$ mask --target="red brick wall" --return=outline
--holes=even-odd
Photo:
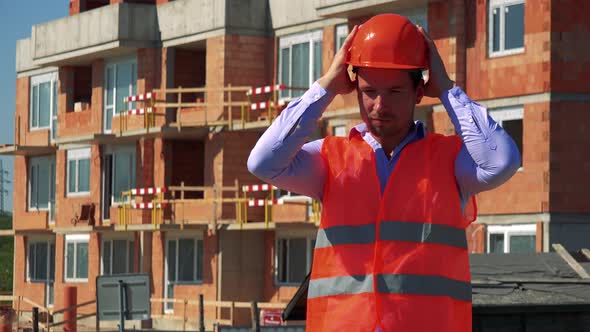
[[[587,17],[587,13],[590,12],[590,3],[587,1],[567,0],[565,1],[547,0],[543,2],[543,10],[551,10],[551,90],[562,92],[590,92],[590,87],[587,83],[587,78],[590,74],[590,46],[587,42],[587,37],[590,32],[590,22]]]
[[[466,90],[472,99],[485,99],[545,92],[549,90],[550,77],[549,73],[550,49],[550,0],[525,1],[525,53],[488,59],[488,18],[486,1],[478,1],[475,13],[476,17],[475,38],[472,47],[467,48],[467,79]]]
[[[590,143],[590,137],[587,130],[587,125],[590,120],[590,115],[588,111],[590,102],[551,102],[550,138],[551,150],[550,167],[551,171],[550,184],[550,212],[575,213],[590,213],[590,207],[588,203],[588,190],[590,183],[589,171],[590,165],[586,152]]]

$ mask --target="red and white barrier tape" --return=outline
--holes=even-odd
[[[151,202],[147,203],[138,203],[132,204],[132,208],[137,209],[153,209],[154,207],[154,206],[159,209],[160,208],[165,208],[169,205],[166,203],[156,203]]]
[[[252,103],[251,106],[251,110],[260,110],[265,109],[268,107],[272,107],[274,106],[274,102],[261,102],[257,103]],[[281,107],[285,106],[288,102],[287,100],[283,99],[282,99],[277,102],[278,106]]]
[[[153,194],[166,193],[167,189],[165,187],[155,188],[151,187],[149,188],[137,188],[131,189],[132,196],[133,195],[146,195]]]
[[[152,92],[148,92],[146,93],[132,96],[124,97],[124,101],[128,102],[132,102],[139,101],[148,100],[152,99],[153,95]]]
[[[259,199],[255,200],[249,200],[248,202],[248,206],[251,207],[260,207],[265,206],[265,201],[266,201],[268,205],[280,205],[284,204],[284,203],[283,199],[266,200],[262,199]]]
[[[247,91],[247,95],[255,95],[269,93],[271,92],[283,90],[286,86],[283,84],[277,84],[279,85],[270,86],[258,87],[251,89]]]
[[[250,192],[269,191],[271,188],[277,190],[279,188],[272,186],[268,184],[262,184],[260,185],[246,185],[242,186],[242,191],[245,192]]]
[[[142,108],[140,109],[133,109],[128,111],[127,114],[130,115],[142,115],[146,113],[153,113],[152,108]]]

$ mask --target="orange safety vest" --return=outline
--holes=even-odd
[[[372,148],[358,134],[350,138],[328,137],[324,140],[321,153],[327,167],[327,176],[324,190],[321,225],[318,231],[308,292],[306,331],[347,331],[420,332],[424,331],[451,332],[471,331],[471,282],[465,229],[475,218],[475,201],[471,198],[463,213],[455,178],[455,159],[461,147],[461,140],[457,137],[432,134],[405,147],[382,195]]]

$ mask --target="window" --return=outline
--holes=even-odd
[[[57,72],[46,74],[31,77],[30,81],[31,85],[30,92],[30,111],[29,126],[31,130],[40,129],[50,129],[54,126],[53,118],[57,113]]]
[[[348,136],[346,130],[346,126],[344,125],[336,125],[338,126],[333,126],[333,136],[346,137]]]
[[[85,148],[81,149],[67,150],[67,190],[68,196],[85,195],[89,194],[90,176],[90,158],[91,152],[90,148]]]
[[[41,239],[35,239],[31,240],[28,240],[27,255],[27,282],[45,283],[46,295],[45,304],[49,307],[53,306],[54,294],[53,290],[55,270],[55,244],[53,240]]]
[[[524,52],[524,0],[490,0],[489,5],[489,13],[488,20],[489,52],[490,56],[500,56]]]
[[[322,30],[279,38],[279,63],[278,74],[280,83],[292,87],[307,88],[321,76],[322,62]],[[284,90],[280,92],[282,98],[297,97],[302,95],[305,90]]]
[[[45,156],[43,157],[32,157],[29,159],[28,190],[29,210],[53,210],[55,198],[55,160],[53,156]],[[46,176],[50,174],[51,176]]]
[[[137,62],[134,58],[129,60],[116,62],[105,65],[104,116],[104,128],[105,132],[109,132],[112,128],[112,120],[113,116],[120,113],[124,110],[135,109],[135,103],[125,103],[124,98],[137,93]]]
[[[102,266],[102,274],[107,275],[129,273],[133,272],[134,256],[134,241],[129,239],[109,239],[102,242],[101,260]]]
[[[65,240],[65,282],[86,282],[88,278],[88,258],[89,234],[74,234],[72,235],[66,235]]]
[[[520,107],[516,107],[497,109],[490,109],[489,114],[511,137],[514,141],[517,146],[520,153],[521,159],[521,165],[522,167],[523,159],[523,106],[518,106]]]
[[[203,240],[196,237],[180,237],[166,240],[166,269],[165,273],[166,277],[165,298],[174,298],[174,284],[189,284],[200,283],[202,279],[203,253]],[[165,310],[170,312],[173,308],[173,302],[165,304]]]
[[[55,256],[55,244],[49,241],[31,240],[28,245],[27,279],[32,282],[46,282],[54,280]]]
[[[536,252],[536,224],[524,224],[526,225],[488,226],[488,236],[487,240],[488,246],[488,253],[532,253]]]
[[[339,52],[338,51],[342,46],[349,32],[347,24],[336,25],[335,45],[335,52]]]
[[[281,235],[277,237],[275,249],[276,248],[275,266],[276,266],[275,276],[277,284],[297,285],[302,282],[311,268],[313,253],[313,249],[315,245],[315,237],[310,234],[293,234],[291,235]]]

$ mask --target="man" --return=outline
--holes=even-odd
[[[449,77],[434,43],[421,27],[414,26],[404,17],[392,14],[376,15],[359,27],[355,26],[336,55],[328,71],[300,98],[289,105],[262,136],[250,155],[247,168],[256,176],[281,188],[322,200],[322,218],[317,237],[308,295],[307,330],[313,331],[471,331],[471,288],[465,229],[475,218],[474,194],[498,186],[508,180],[520,166],[520,154],[512,139],[487,115],[485,108],[469,99]],[[356,89],[362,124],[352,129],[348,138],[331,137],[306,143],[323,111],[336,95],[348,93]],[[412,120],[415,106],[424,96],[439,97],[456,129],[456,137],[427,133],[422,122]],[[429,67],[429,80],[425,85],[419,72]],[[357,76],[353,83],[346,71],[350,64]]]

